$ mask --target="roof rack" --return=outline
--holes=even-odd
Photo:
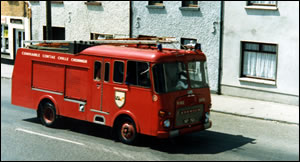
[[[28,40],[23,42],[26,43],[39,43],[35,45],[28,45],[27,47],[32,49],[47,50],[60,52],[76,54],[85,49],[92,46],[99,45],[114,45],[118,46],[125,45],[123,46],[130,45],[153,45],[178,43],[178,41],[173,37],[157,37],[155,38],[122,38],[116,39],[94,40],[79,41],[57,40]]]

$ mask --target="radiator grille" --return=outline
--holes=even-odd
[[[176,114],[176,118],[175,125],[176,127],[179,126],[185,125],[192,124],[200,122],[203,116],[203,113],[204,105],[202,104],[198,105],[197,105],[186,107],[178,108]]]

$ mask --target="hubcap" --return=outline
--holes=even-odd
[[[124,123],[122,126],[121,130],[121,134],[124,139],[128,140],[132,138],[133,136],[134,138],[135,133],[134,126],[130,123]]]
[[[47,106],[44,110],[44,114],[43,119],[44,117],[45,122],[49,123],[53,122],[54,118],[54,112],[52,111],[53,110],[48,107]]]

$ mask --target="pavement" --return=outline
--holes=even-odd
[[[212,107],[211,111],[214,112],[224,113],[234,115],[253,118],[258,119],[274,121],[286,123],[299,125],[299,106],[283,104],[272,102],[257,100],[245,98],[223,95],[211,94],[212,102]],[[1,78],[6,78],[10,79],[12,77],[13,65],[1,64]]]

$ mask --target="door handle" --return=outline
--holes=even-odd
[[[98,89],[100,88],[100,84],[98,84],[96,85]]]

